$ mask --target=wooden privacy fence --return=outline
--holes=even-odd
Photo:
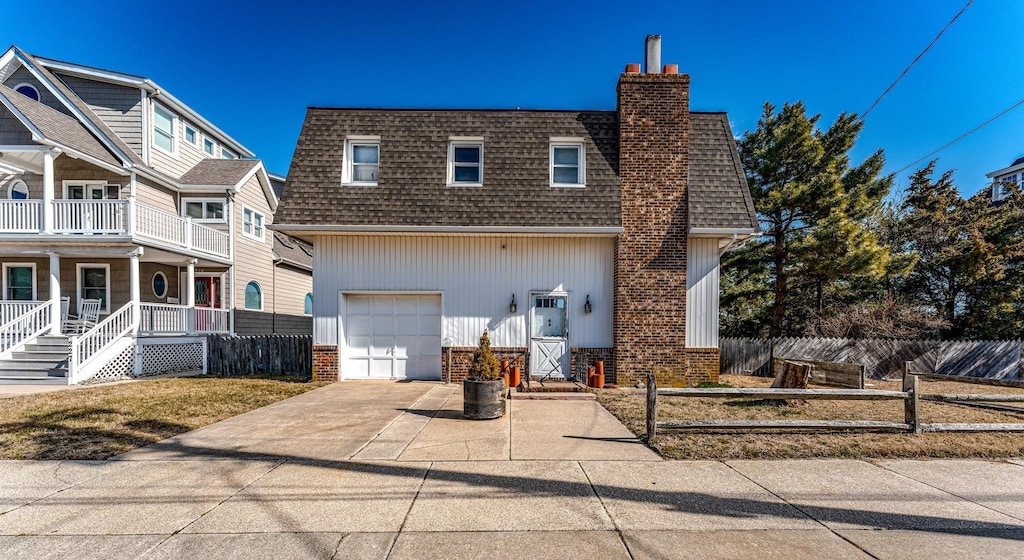
[[[307,377],[311,375],[312,367],[312,337],[308,335],[271,335],[237,336],[220,335],[208,337],[208,370],[210,374],[230,376],[263,374],[300,376]]]
[[[772,339],[750,338],[723,338],[720,342],[720,372],[727,374],[748,374],[769,376],[773,357],[804,361],[808,360],[864,364],[867,377],[876,379],[900,377],[904,362],[911,362],[914,371],[930,374],[951,375],[997,379],[1022,379],[1022,341],[952,341],[790,337]]]
[[[913,373],[909,361],[904,366],[902,391],[851,389],[730,388],[657,388],[655,374],[648,373],[646,392],[646,438],[648,443],[652,443],[659,429],[674,430],[807,430],[812,429],[833,430],[894,431],[914,433],[959,431],[963,432],[998,431],[1003,432],[1024,431],[1024,424],[1006,423],[973,424],[967,423],[921,423],[920,400],[943,402],[1024,402],[1024,395],[972,394],[959,395],[937,394],[922,395],[919,390],[919,378],[961,381],[965,378]],[[772,400],[798,399],[805,400],[904,400],[903,421],[839,420],[711,420],[657,421],[658,396],[667,397],[716,398],[746,398]],[[1020,387],[1024,388],[1024,383],[997,382],[992,384],[989,380],[975,379],[974,383]]]

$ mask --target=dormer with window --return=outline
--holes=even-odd
[[[483,186],[483,138],[463,138],[457,137],[450,140],[448,154],[447,186]]]
[[[585,187],[586,183],[585,176],[586,167],[585,162],[585,144],[583,138],[552,138],[550,142],[550,151],[549,155],[550,167],[550,182],[552,187],[565,187],[576,188]]]
[[[353,137],[346,139],[342,184],[354,186],[376,186],[378,182],[378,177],[380,158],[380,137]]]

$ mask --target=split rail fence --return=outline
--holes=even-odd
[[[919,387],[921,378],[927,379],[964,382],[1024,388],[1024,382],[1015,382],[914,373],[910,362],[905,362],[902,391],[891,391],[862,389],[726,388],[658,388],[654,374],[648,374],[646,400],[646,441],[652,443],[659,430],[703,430],[707,431],[728,430],[829,430],[893,431],[920,434],[926,432],[980,432],[984,431],[1017,432],[1024,431],[1024,423],[925,423],[921,422],[920,405],[921,400],[948,403],[991,403],[1024,402],[1024,395],[992,394],[921,394]],[[902,400],[904,404],[903,421],[849,420],[682,420],[658,421],[658,397],[715,398],[743,398],[779,401],[788,399],[811,400]],[[1024,414],[1024,408],[1015,410]]]

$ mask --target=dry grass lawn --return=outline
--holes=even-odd
[[[84,388],[0,399],[0,459],[103,459],[306,392],[324,384],[286,380],[243,378],[195,377],[163,379]]]
[[[1024,433],[930,433],[924,434],[845,432],[735,432],[701,433],[677,431],[659,431],[654,446],[665,458],[676,459],[864,458],[913,458],[917,457],[976,458],[1024,457]],[[659,397],[658,420],[749,419],[811,419],[903,421],[903,401],[837,401],[815,400],[779,407],[752,400]],[[996,412],[963,406],[921,401],[922,422],[1024,423],[1024,414],[1012,412]],[[638,436],[645,435],[645,396],[643,390],[618,389],[598,391],[599,401]],[[1024,390],[949,382],[930,382],[922,380],[920,386],[921,393],[1020,393]],[[772,380],[768,378],[722,375],[721,382],[736,387],[768,387]],[[870,381],[870,388],[901,391],[901,382]]]

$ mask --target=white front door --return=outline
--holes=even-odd
[[[342,368],[342,376],[347,379],[441,379],[441,295],[346,295],[344,325],[346,348],[346,360]]]
[[[569,378],[568,320],[568,295],[563,293],[532,293],[531,298],[531,335],[530,358],[530,376],[563,379]]]

